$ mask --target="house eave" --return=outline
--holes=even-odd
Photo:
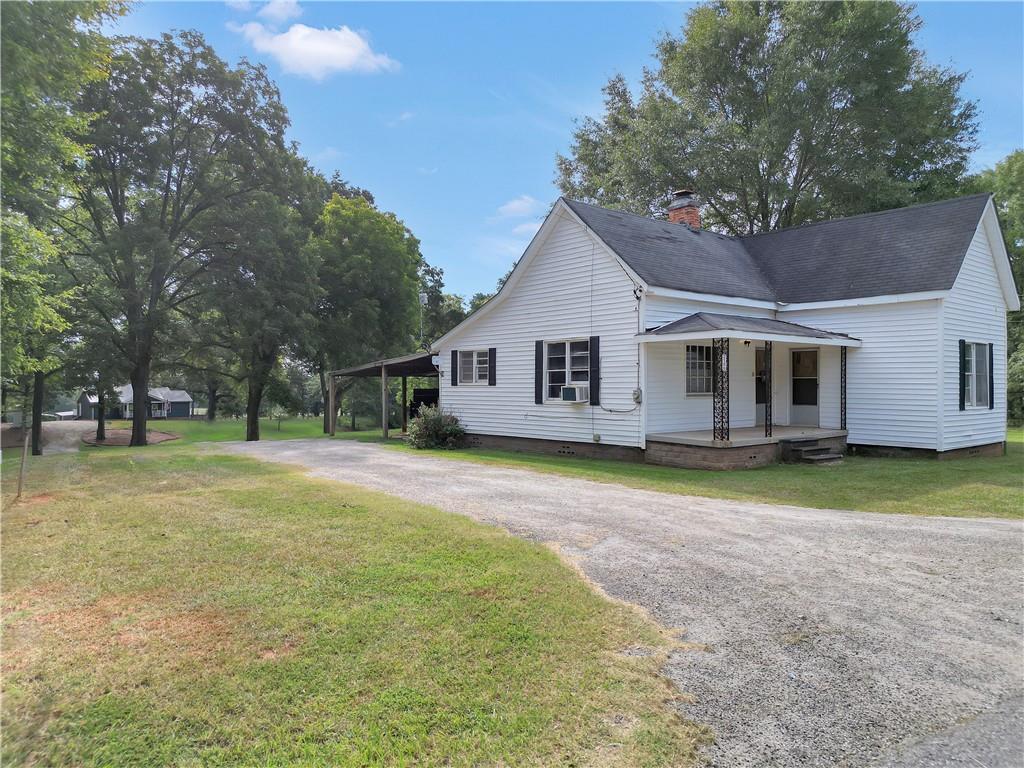
[[[851,338],[818,337],[733,330],[719,330],[709,329],[704,331],[664,334],[645,333],[635,335],[638,343],[672,342],[706,340],[713,338],[724,338],[755,341],[768,341],[816,346],[859,347],[863,345],[859,339]]]
[[[945,299],[949,295],[950,290],[929,291],[860,297],[845,299],[814,302],[786,303],[780,302],[776,304],[777,311],[782,312],[818,309],[855,307]]]
[[[739,297],[679,290],[655,285],[650,285],[646,290],[647,294],[661,297],[674,298],[712,303],[775,310],[779,305],[776,301],[754,299]]]

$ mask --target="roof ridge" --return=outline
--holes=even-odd
[[[846,216],[801,224],[769,231],[739,236],[735,238],[741,242],[755,238],[814,227],[839,222],[897,213],[903,211],[960,202],[975,198],[984,197],[988,198],[993,196],[991,192],[983,192],[948,199],[928,202]]]

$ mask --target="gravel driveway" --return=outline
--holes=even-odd
[[[1024,766],[1024,646],[1022,642],[1024,527],[1017,521],[928,518],[818,510],[678,496],[589,481],[406,453],[351,441],[295,440],[225,445],[226,450],[263,459],[300,464],[318,476],[355,483],[502,526],[521,537],[556,544],[610,595],[644,606],[662,624],[686,629],[686,639],[708,650],[675,652],[664,671],[695,703],[681,705],[683,716],[712,726],[717,740],[707,757],[715,766]]]

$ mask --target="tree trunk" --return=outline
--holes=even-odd
[[[133,389],[133,409],[131,446],[147,446],[148,395],[149,365],[140,363],[133,368],[130,378]]]
[[[216,416],[216,412],[218,395],[218,387],[216,383],[212,382],[207,382],[207,397],[208,403],[206,415],[206,420],[211,422],[215,420]]]
[[[97,388],[97,418],[96,439],[97,443],[106,440],[105,427],[105,406],[106,402],[104,388],[101,386]]]
[[[264,386],[264,381],[259,376],[250,376],[248,386],[247,406],[246,415],[246,441],[257,441],[260,439],[259,430],[259,409],[261,404]]]
[[[350,431],[355,432],[356,430],[356,422],[355,401],[354,394],[353,397],[350,397],[349,405],[350,409]]]
[[[33,394],[31,424],[32,455],[37,456],[42,455],[41,433],[42,425],[42,413],[45,383],[45,374],[41,371],[35,371],[33,381]]]

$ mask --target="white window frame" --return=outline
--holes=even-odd
[[[544,342],[544,373],[545,401],[551,402],[568,403],[561,398],[561,387],[575,385],[590,386],[590,337],[574,337],[576,338],[557,339]],[[554,369],[550,368],[550,346],[559,344],[565,344],[565,368]],[[586,366],[573,366],[572,361],[573,354],[570,347],[575,343],[582,343],[587,345],[587,361]],[[565,383],[559,385],[559,393],[557,397],[550,394],[551,387],[557,386],[550,381],[550,375],[553,370],[565,372]],[[573,380],[572,373],[586,373],[586,378]],[[584,353],[577,352],[576,356]]]
[[[980,409],[988,409],[993,393],[989,391],[990,374],[988,370],[989,364],[989,343],[966,341],[967,353],[965,357],[964,380],[964,400],[965,408]],[[985,401],[979,401],[979,381],[981,382],[987,395]],[[983,376],[979,376],[979,355],[983,362],[985,371]]]
[[[692,344],[686,343],[684,351],[684,393],[686,397],[693,397],[697,398],[712,397],[714,389],[714,375],[713,348],[711,344]],[[708,357],[706,362],[707,366],[707,375],[701,374],[698,378],[707,380],[708,386],[707,391],[691,391],[691,384],[689,356],[689,351],[691,348],[698,349],[706,349]],[[705,361],[697,361],[699,365],[703,365]]]
[[[486,385],[489,381],[489,350],[459,350],[459,366],[458,385]],[[471,356],[472,363],[468,366],[469,377],[466,379],[467,367],[464,356]]]

